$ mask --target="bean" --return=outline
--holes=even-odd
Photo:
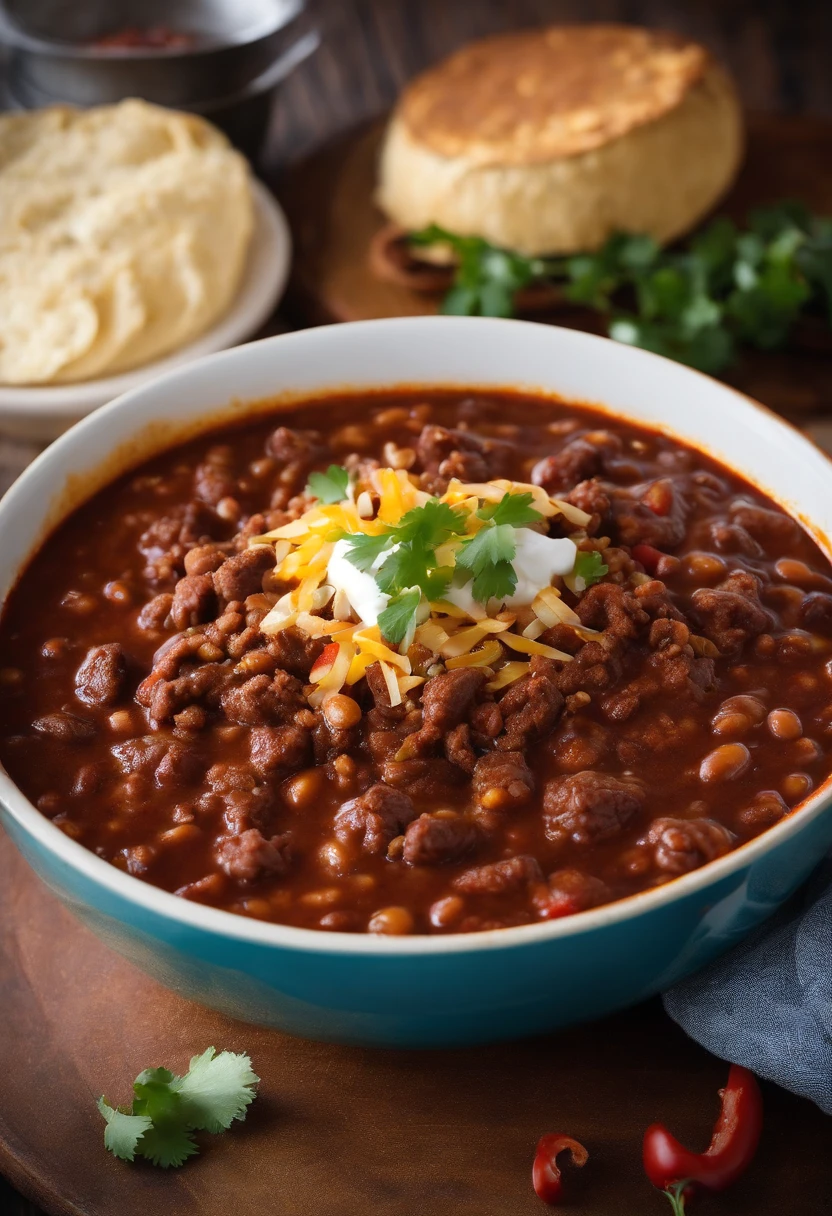
[[[790,774],[782,780],[780,789],[786,801],[792,804],[806,797],[811,790],[813,785],[812,779],[808,774],[799,772]]]
[[[160,844],[178,845],[191,843],[195,843],[202,838],[202,831],[195,823],[183,823],[161,833],[159,840]]]
[[[226,496],[220,500],[216,507],[216,513],[223,519],[229,522],[237,522],[242,514],[241,507],[237,500],[230,496]]]
[[[74,613],[84,616],[90,615],[97,610],[97,601],[96,597],[86,593],[75,590],[70,590],[64,596],[61,601],[61,606]]]
[[[253,897],[244,900],[241,906],[241,910],[244,914],[257,919],[270,919],[273,911],[271,904],[267,899]]]
[[[130,732],[133,728],[133,720],[132,715],[129,710],[118,710],[110,714],[107,720],[109,728],[116,733],[125,733]]]
[[[205,642],[199,648],[197,652],[200,659],[207,663],[217,662],[221,660],[225,657],[223,652],[220,648],[209,642]]]
[[[235,669],[239,672],[251,675],[266,672],[270,674],[274,671],[276,664],[274,659],[266,650],[257,650],[250,652],[243,656]]]
[[[776,709],[769,713],[767,719],[768,728],[774,737],[783,740],[793,740],[799,738],[802,733],[802,724],[797,714],[788,709]]]
[[[801,738],[795,744],[793,751],[794,757],[800,762],[808,764],[820,757],[821,753],[821,748],[815,741],[809,738]]]
[[[7,686],[19,685],[23,680],[23,673],[19,668],[7,667],[0,669],[0,684]]]
[[[359,723],[362,717],[362,709],[353,698],[344,694],[335,693],[324,702],[322,710],[328,725],[334,730],[345,730],[355,726]]]
[[[283,797],[295,811],[305,809],[315,804],[320,796],[324,779],[323,773],[318,769],[310,769],[296,775],[285,782],[282,788]]]
[[[429,916],[431,924],[438,928],[443,928],[457,920],[464,910],[464,900],[458,896],[449,896],[438,900],[430,907]]]
[[[414,449],[409,447],[401,448],[389,440],[383,447],[383,464],[395,469],[408,469],[415,463],[416,453]]]
[[[331,840],[326,842],[319,848],[317,856],[322,865],[336,874],[342,875],[349,866],[349,857],[343,845],[337,841]]]
[[[694,578],[700,583],[714,583],[724,578],[727,573],[726,563],[720,558],[710,553],[694,551],[688,554],[682,559],[688,575]]]
[[[128,606],[132,603],[132,594],[128,586],[123,582],[119,580],[114,580],[109,582],[104,586],[103,591],[104,597],[112,603]]]
[[[372,439],[369,428],[354,424],[348,424],[336,430],[330,438],[331,447],[354,451],[367,447]],[[296,476],[293,471],[292,477]]]
[[[385,935],[402,936],[412,932],[414,925],[413,917],[406,908],[399,906],[390,906],[378,910],[370,917],[367,928],[370,933]]]
[[[375,413],[373,418],[374,424],[380,428],[385,429],[401,425],[407,421],[409,415],[407,407],[389,407],[381,409]]]
[[[728,743],[716,748],[705,757],[701,763],[699,770],[700,779],[706,782],[720,782],[734,779],[742,774],[750,764],[751,756],[746,746],[740,743]]]
[[[739,713],[744,714],[754,724],[759,724],[764,720],[767,711],[763,702],[758,698],[749,694],[741,694],[727,698],[721,705],[717,712],[717,716],[724,714]]]
[[[306,892],[299,897],[299,902],[305,906],[316,907],[329,907],[341,901],[342,893],[340,889],[336,887],[330,887],[313,890]]]
[[[378,884],[377,880],[374,876],[364,873],[349,876],[349,883],[352,888],[359,892],[366,892],[374,889]]]
[[[249,465],[249,469],[252,475],[259,479],[264,478],[275,469],[275,463],[273,459],[265,457],[254,461]]]
[[[722,735],[740,735],[750,730],[753,724],[749,717],[744,714],[737,712],[733,713],[719,714],[713,720],[712,728],[715,733]]]
[[[331,931],[346,932],[359,930],[358,918],[355,913],[342,910],[337,910],[325,914],[319,918],[318,924],[320,928]]]
[[[798,559],[786,558],[781,558],[775,564],[774,568],[777,576],[786,582],[795,583],[802,587],[819,588],[827,589],[832,587],[832,580],[811,569],[806,563]]]
[[[60,637],[56,637],[47,640],[43,645],[41,649],[41,654],[44,659],[55,660],[62,658],[66,653],[69,647],[68,639]]]

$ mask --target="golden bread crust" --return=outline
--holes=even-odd
[[[672,33],[614,24],[552,27],[494,36],[469,45],[415,79],[402,94],[396,113],[414,140],[442,157],[464,156],[469,165],[490,166],[529,165],[589,152],[673,111],[704,75],[711,57],[703,47]]]

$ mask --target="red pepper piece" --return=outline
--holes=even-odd
[[[567,895],[554,895],[544,903],[541,915],[542,919],[556,919],[573,915],[582,910],[581,906],[574,897]]]
[[[309,677],[315,680],[322,679],[330,670],[338,657],[340,647],[338,642],[330,642],[326,646],[313,665]]]
[[[673,490],[668,480],[660,480],[653,483],[641,498],[642,503],[657,515],[663,517],[669,514],[673,506]]]
[[[562,1197],[563,1187],[562,1176],[557,1164],[557,1158],[564,1152],[569,1152],[573,1166],[582,1167],[587,1163],[589,1155],[585,1147],[576,1140],[561,1133],[545,1134],[539,1141],[536,1150],[532,1173],[533,1186],[538,1197],[545,1202],[552,1205],[558,1204]]]
[[[655,576],[657,572],[659,562],[666,555],[654,547],[646,544],[636,544],[631,550],[633,558],[640,563],[648,574]]]
[[[683,1213],[685,1200],[697,1186],[716,1191],[727,1188],[744,1173],[756,1152],[762,1128],[762,1097],[755,1075],[741,1066],[731,1065],[726,1088],[720,1091],[721,1111],[714,1127],[709,1148],[702,1154],[689,1152],[662,1124],[653,1124],[646,1131],[643,1144],[643,1161],[645,1172],[656,1187],[667,1192],[676,1213]]]

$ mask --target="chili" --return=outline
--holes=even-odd
[[[685,1201],[699,1187],[715,1191],[723,1190],[733,1184],[747,1169],[756,1152],[762,1128],[762,1099],[758,1083],[753,1073],[740,1065],[731,1065],[727,1086],[720,1091],[721,1108],[708,1149],[704,1153],[696,1154],[687,1149],[661,1124],[653,1124],[646,1131],[643,1144],[643,1160],[645,1172],[656,1187],[667,1192],[676,1213],[683,1213]]]
[[[532,1172],[534,1190],[539,1198],[550,1205],[557,1205],[561,1201],[563,1193],[563,1178],[556,1159],[564,1153],[568,1153],[573,1166],[582,1168],[590,1158],[587,1149],[578,1141],[562,1133],[553,1133],[542,1136],[537,1145]]]

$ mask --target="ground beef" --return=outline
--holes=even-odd
[[[422,701],[422,726],[419,732],[409,737],[410,753],[415,755],[430,749],[464,720],[470,711],[477,695],[483,688],[488,678],[482,669],[470,668],[461,668],[435,676],[424,685]]]
[[[448,796],[448,792],[464,784],[468,778],[466,772],[445,759],[437,758],[423,759],[387,760],[382,765],[382,775],[385,783],[404,790],[417,800],[441,798]]]
[[[393,839],[401,834],[417,814],[412,801],[408,795],[383,783],[377,783],[360,796],[345,803],[335,816],[334,825],[336,837],[345,843],[356,842],[363,852],[370,854],[384,853]]]
[[[504,720],[504,731],[496,741],[497,749],[508,752],[521,752],[553,732],[565,702],[557,686],[558,669],[551,660],[534,655],[530,662],[530,674],[510,685],[499,702],[499,708]]]
[[[262,577],[274,568],[274,550],[269,546],[255,546],[229,557],[213,573],[213,584],[217,595],[226,601],[244,600],[249,596],[262,591]]]
[[[107,706],[117,704],[124,690],[127,673],[127,660],[122,646],[118,643],[107,643],[90,649],[75,675],[75,689],[77,698],[88,705]]]
[[[97,733],[94,723],[84,717],[66,712],[59,712],[39,717],[33,721],[32,726],[35,731],[59,741],[71,743],[84,741],[93,739]]]
[[[230,721],[253,726],[285,724],[299,711],[307,707],[301,682],[286,672],[278,671],[273,676],[263,673],[254,675],[242,684],[228,688],[223,692],[221,700],[223,712]]]
[[[691,871],[725,854],[733,847],[735,840],[733,833],[720,823],[708,818],[679,819],[667,817],[654,820],[641,843],[651,849],[654,865],[658,870],[671,875],[680,875]]]
[[[759,635],[771,627],[772,620],[770,614],[760,604],[761,581],[756,575],[745,571],[735,571],[715,588],[700,588],[692,595],[692,605],[703,634],[712,641],[723,655],[735,655],[748,640]]]
[[[472,788],[475,800],[487,810],[507,810],[526,803],[534,791],[535,785],[534,776],[527,763],[524,754],[519,751],[494,751],[479,758],[473,771]]]
[[[543,800],[546,834],[553,842],[569,839],[580,845],[586,845],[614,837],[628,825],[644,805],[644,790],[638,783],[617,778],[607,773],[588,770],[549,781],[545,786]]]
[[[552,493],[570,488],[605,471],[606,461],[621,451],[621,439],[608,431],[597,431],[574,438],[563,447],[559,453],[546,457],[535,466],[532,472],[532,481]]]
[[[459,860],[472,849],[477,839],[477,828],[462,816],[447,817],[428,814],[423,814],[408,825],[405,835],[403,858],[407,864],[433,866]]]
[[[455,878],[452,883],[454,889],[462,893],[474,895],[497,895],[516,891],[530,884],[543,881],[543,875],[538,862],[534,857],[527,855],[519,855],[514,857],[470,869]]]
[[[564,868],[549,875],[547,888],[536,895],[535,902],[544,919],[554,919],[584,911],[609,902],[612,896],[609,887],[601,879],[574,868]]]
[[[252,882],[264,875],[283,875],[288,867],[286,852],[289,841],[288,834],[277,835],[267,840],[258,829],[253,828],[236,835],[220,837],[217,842],[216,857],[218,865],[231,878],[239,882]]]
[[[183,630],[211,620],[216,615],[217,603],[212,576],[207,574],[185,576],[178,581],[174,592],[170,612],[172,623],[176,629]]]
[[[281,631],[276,635],[268,640],[267,647],[269,654],[275,659],[277,667],[304,681],[308,679],[312,666],[323,651],[326,641],[321,638],[312,638],[293,628],[289,628]]]
[[[312,762],[312,741],[309,731],[295,724],[280,726],[257,726],[250,731],[250,755],[253,766],[264,779],[279,778],[290,772],[300,769]]]

